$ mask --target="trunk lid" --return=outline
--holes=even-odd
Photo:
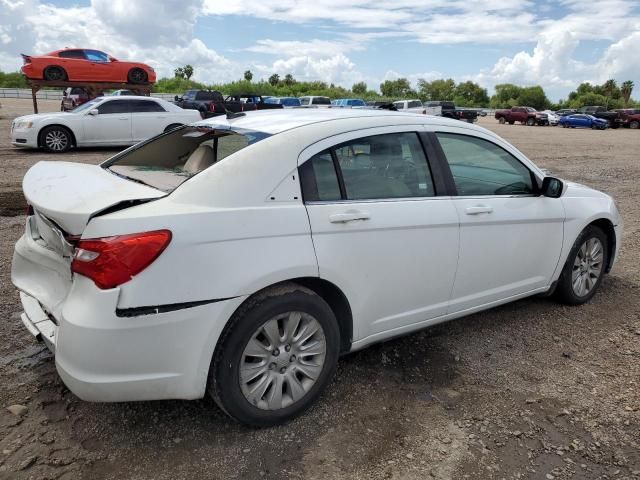
[[[123,178],[99,166],[67,162],[39,162],[28,171],[23,180],[23,189],[26,200],[40,214],[60,227],[67,235],[81,235],[90,218],[98,213],[123,202],[154,199],[167,195],[163,191]]]

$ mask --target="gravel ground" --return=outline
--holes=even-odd
[[[26,169],[37,161],[61,158],[41,153],[12,149],[5,133],[0,142],[0,365],[0,479],[108,479],[281,478],[304,479],[360,478],[417,479],[640,479],[640,250],[638,194],[640,132],[627,130],[598,131],[501,125],[487,117],[479,122],[512,142],[539,165],[559,175],[613,194],[626,224],[621,258],[593,300],[582,307],[564,307],[542,298],[527,299],[388,342],[342,358],[334,382],[319,403],[306,414],[286,426],[262,430],[246,429],[225,418],[210,400],[99,404],[82,402],[68,391],[57,376],[52,356],[26,332],[19,319],[20,305],[9,278],[13,245],[23,231],[24,205],[19,186]],[[11,118],[30,111],[30,101],[2,99],[0,131],[8,132]],[[95,163],[112,155],[114,150],[92,150],[69,153],[67,160]],[[57,110],[56,102],[40,102],[41,109]],[[23,405],[12,413],[4,407]]]

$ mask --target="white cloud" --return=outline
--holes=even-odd
[[[264,79],[274,72],[283,75],[290,72],[298,79],[327,81],[345,86],[363,80],[376,89],[382,80],[394,75],[407,77],[414,85],[418,78],[432,79],[452,76],[442,64],[439,71],[420,72],[419,64],[414,71],[394,72],[394,57],[376,58],[372,52],[367,65],[355,64],[373,44],[395,42],[399,57],[406,42],[446,45],[465,43],[472,45],[518,45],[519,53],[498,59],[481,71],[469,71],[455,80],[472,79],[489,88],[497,83],[542,84],[556,99],[581,81],[602,81],[609,78],[640,80],[640,55],[635,55],[640,33],[640,14],[637,0],[601,0],[594,2],[579,0],[508,0],[397,0],[393,2],[378,0],[309,0],[91,0],[90,6],[58,7],[41,0],[0,0],[0,69],[16,70],[21,63],[19,53],[43,53],[66,46],[92,47],[107,50],[116,57],[149,63],[163,75],[171,75],[174,68],[189,63],[195,67],[195,78],[212,84],[239,78],[247,67]],[[225,56],[195,35],[197,22],[238,21],[229,15],[259,18],[276,24],[263,39],[233,46],[237,56]],[[312,38],[279,37],[279,24],[296,24],[314,33]],[[597,57],[585,62],[582,43],[586,41],[604,42]],[[453,56],[450,63],[460,65],[460,60]]]

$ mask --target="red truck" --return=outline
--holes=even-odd
[[[506,123],[513,124],[517,122],[531,126],[538,124],[542,125],[546,119],[543,120],[535,109],[531,107],[513,107],[510,109],[496,110],[495,117],[501,125]]]
[[[640,109],[621,109],[615,111],[618,113],[618,117],[617,121],[620,126],[627,127],[633,129],[640,129]]]

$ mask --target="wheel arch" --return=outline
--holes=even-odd
[[[591,222],[588,226],[595,226],[601,229],[605,234],[607,238],[607,247],[608,261],[605,270],[608,274],[613,266],[614,257],[616,251],[617,241],[615,229],[613,223],[608,219],[604,218],[600,218]]]
[[[298,277],[282,281],[277,282],[262,288],[249,295],[245,299],[234,311],[227,321],[223,328],[214,350],[216,350],[226,331],[231,326],[231,320],[237,311],[241,310],[245,304],[266,291],[276,289],[280,287],[293,284],[307,288],[315,293],[323,299],[327,303],[334,313],[338,322],[341,340],[340,353],[346,353],[350,351],[353,338],[353,320],[351,307],[346,296],[341,289],[331,282],[318,277]]]
[[[69,132],[71,136],[72,144],[75,147],[77,147],[77,143],[75,134],[73,130],[68,126],[63,124],[56,123],[52,124],[43,125],[38,132],[38,148],[43,146],[42,140],[42,136],[43,132],[46,128],[53,127],[59,127],[63,128]]]

